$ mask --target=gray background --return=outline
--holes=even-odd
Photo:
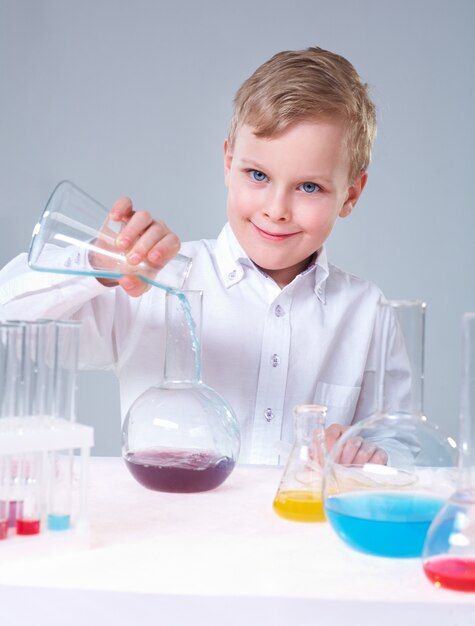
[[[32,228],[52,188],[60,179],[70,178],[106,205],[120,195],[130,195],[137,205],[159,215],[184,239],[216,236],[225,220],[225,191],[222,172],[222,144],[227,131],[235,89],[257,66],[278,51],[317,45],[347,56],[370,85],[379,113],[379,129],[368,186],[352,216],[338,223],[328,243],[331,260],[344,269],[375,281],[389,298],[418,298],[428,302],[426,357],[426,411],[432,421],[456,433],[460,374],[460,321],[463,311],[475,310],[475,202],[474,198],[475,94],[475,2],[471,0],[200,0],[153,1],[149,0],[0,0],[0,266],[28,246]],[[117,384],[110,372],[87,372],[80,375],[79,420],[96,428],[95,455],[120,454],[120,423]]]

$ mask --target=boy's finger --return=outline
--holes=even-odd
[[[128,221],[133,214],[133,205],[132,200],[128,197],[121,197],[115,201],[110,210],[110,216],[113,221]]]
[[[158,267],[162,267],[167,262],[177,255],[180,249],[181,245],[179,238],[175,233],[169,231],[165,235],[158,243],[154,245],[148,253],[147,257],[150,263]]]
[[[178,252],[180,244],[177,236],[170,232],[163,222],[153,222],[135,243],[127,255],[127,260],[131,265],[135,265],[146,259],[155,267],[160,268],[164,266],[168,260]]]
[[[358,437],[354,436],[356,437],[352,437],[346,441],[341,452],[340,463],[345,465],[349,464],[353,464],[358,453],[363,443],[362,437]]]
[[[129,296],[134,297],[138,297],[142,295],[150,289],[150,285],[135,276],[127,275],[119,279],[119,284],[126,292]]]
[[[369,461],[371,463],[381,465],[386,465],[388,461],[388,455],[386,451],[380,448],[377,448],[376,450]]]
[[[152,215],[146,211],[135,211],[129,220],[120,232],[117,238],[117,244],[120,249],[127,250],[133,246],[137,240],[154,221]]]
[[[351,463],[358,465],[363,465],[372,462],[371,460],[377,448],[375,444],[371,442],[363,442],[354,459]]]
[[[345,431],[346,427],[336,423],[332,424],[325,429],[325,439],[326,451],[328,452],[332,449],[335,444]]]

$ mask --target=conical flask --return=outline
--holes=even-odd
[[[161,384],[151,387],[138,397],[129,410],[123,426],[123,457],[130,472],[139,483],[151,490],[180,493],[207,491],[220,485],[232,472],[238,457],[240,445],[240,432],[238,422],[232,409],[217,392],[202,382],[200,340],[202,291],[187,291],[179,294],[168,292],[166,296],[166,323],[167,327],[165,369]]]
[[[322,498],[322,471],[325,454],[325,427],[326,407],[315,404],[301,404],[294,407],[294,442],[273,503],[274,510],[280,516],[290,520],[304,522],[319,522],[325,520]]]
[[[379,334],[379,357],[375,364],[377,405],[379,409],[374,415],[360,421],[347,430],[328,453],[324,474],[324,503],[327,519],[340,538],[353,548],[372,555],[403,558],[420,557],[429,526],[453,489],[453,482],[446,480],[448,467],[454,469],[456,460],[454,441],[428,420],[423,408],[425,303],[416,301],[382,301],[377,330]]]
[[[83,275],[117,279],[126,275],[134,275],[154,286],[168,290],[179,290],[183,286],[191,267],[191,259],[179,253],[163,267],[154,266],[145,261],[135,265],[130,265],[125,251],[118,247],[117,239],[125,223],[111,221],[108,209],[70,181],[64,180],[55,187],[34,229],[28,255],[28,263],[33,270],[64,274]]]
[[[427,576],[436,586],[460,591],[475,592],[475,408],[475,313],[465,313],[462,322],[463,344],[463,360],[461,394],[459,448],[458,482],[456,490],[447,501],[429,528],[423,551],[423,568]]]

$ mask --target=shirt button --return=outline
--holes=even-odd
[[[281,317],[281,316],[285,315],[285,311],[284,310],[280,305],[276,305],[275,310],[275,314],[277,317]]]
[[[232,270],[228,275],[228,279],[231,280],[235,279],[236,275],[236,270]]]
[[[278,366],[280,363],[280,358],[277,354],[273,354],[270,359],[271,363],[274,368]]]
[[[264,412],[264,416],[267,421],[270,422],[275,416],[273,411],[271,408],[267,408]]]

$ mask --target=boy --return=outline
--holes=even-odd
[[[354,68],[345,58],[316,47],[305,50],[278,53],[262,66],[238,89],[230,132],[224,146],[224,169],[228,195],[228,222],[217,239],[184,243],[181,251],[194,260],[185,288],[204,290],[202,341],[203,380],[217,391],[233,406],[242,428],[241,462],[276,463],[279,455],[278,441],[293,441],[292,407],[298,403],[319,403],[328,406],[328,442],[330,447],[349,424],[370,414],[374,411],[376,365],[381,344],[378,288],[328,264],[324,244],[338,218],[349,215],[364,189],[376,127],[374,105]],[[40,276],[27,270],[24,254],[2,270],[0,297],[3,318],[69,317],[82,320],[82,361],[92,367],[113,367],[120,378],[123,415],[140,393],[159,380],[163,367],[164,344],[163,293],[130,276],[115,281],[81,277]],[[134,211],[131,199],[120,198],[111,209],[111,219],[127,221],[118,242],[133,265],[145,259],[159,267],[176,254],[181,244],[175,234],[145,211]],[[385,452],[359,444],[346,450],[347,460],[385,462]],[[395,351],[395,364],[401,356]]]

